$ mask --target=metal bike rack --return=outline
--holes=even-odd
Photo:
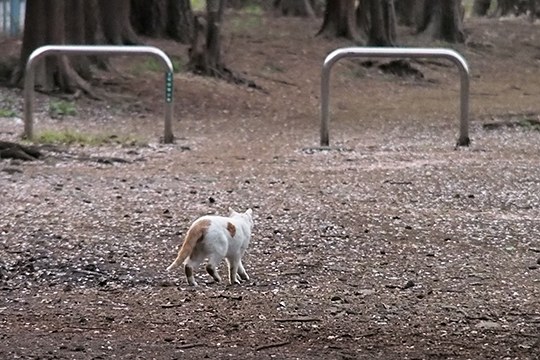
[[[466,61],[460,54],[453,50],[441,48],[383,48],[361,47],[351,47],[338,49],[332,52],[325,58],[322,69],[321,84],[321,118],[320,141],[321,146],[329,146],[329,132],[328,128],[329,118],[329,92],[330,72],[334,64],[339,60],[343,58],[356,57],[366,57],[371,58],[375,57],[388,58],[444,58],[453,62],[459,68],[461,82],[460,95],[460,134],[457,142],[457,146],[467,146],[470,144],[468,124],[469,98],[469,69]]]
[[[35,78],[35,64],[42,58],[49,55],[143,55],[151,55],[161,60],[166,71],[165,84],[165,100],[166,104],[165,111],[164,138],[164,143],[172,143],[174,139],[172,128],[173,104],[173,66],[169,57],[161,49],[151,46],[112,46],[90,45],[49,45],[40,47],[33,51],[29,57],[25,68],[24,93],[24,136],[29,139],[33,139],[33,110]]]

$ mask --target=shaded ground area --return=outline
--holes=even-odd
[[[0,357],[52,359],[166,358],[319,359],[537,359],[540,352],[540,170],[539,133],[536,125],[540,112],[540,27],[523,21],[469,21],[470,45],[460,49],[472,68],[471,129],[472,147],[454,150],[458,127],[458,71],[443,61],[417,61],[410,64],[424,76],[397,77],[357,61],[344,61],[335,66],[332,82],[332,116],[330,133],[333,151],[318,151],[320,64],[329,50],[349,44],[312,37],[318,25],[309,21],[265,18],[229,23],[226,62],[266,89],[259,91],[180,73],[176,75],[176,145],[158,144],[163,127],[162,74],[137,74],[129,60],[121,59],[117,66],[131,75],[104,81],[113,95],[105,102],[77,101],[78,115],[52,120],[48,115],[46,98],[38,96],[36,130],[68,128],[110,134],[113,139],[126,133],[145,138],[148,146],[127,145],[46,147],[44,160],[28,162],[4,160],[0,162],[0,196],[2,200],[0,223]],[[254,237],[244,263],[252,280],[238,287],[211,283],[201,268],[198,288],[188,288],[182,272],[165,273],[190,222],[204,213],[226,214],[229,205],[240,211],[252,206],[255,214]],[[4,140],[13,140],[22,130],[22,124],[14,118],[1,118],[0,131]],[[20,92],[2,90],[3,103],[20,110]],[[167,42],[157,43],[172,55],[183,56],[185,50]],[[413,45],[419,40],[402,31],[402,42]]]

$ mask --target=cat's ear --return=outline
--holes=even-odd
[[[235,212],[237,211],[234,211],[230,206],[229,209],[230,216],[232,216],[238,213]]]
[[[252,209],[250,208],[244,213],[246,214],[250,217],[252,217]]]

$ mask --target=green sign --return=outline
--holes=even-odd
[[[173,73],[171,72],[166,72],[165,87],[165,99],[167,103],[171,103],[173,99]]]

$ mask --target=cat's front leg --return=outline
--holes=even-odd
[[[241,283],[238,278],[239,275],[238,272],[239,265],[237,261],[230,261],[229,266],[229,284],[231,285],[235,284],[239,284]]]

